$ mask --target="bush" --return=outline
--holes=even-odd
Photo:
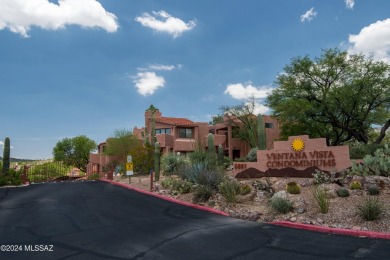
[[[234,162],[245,162],[248,160],[244,157],[245,158],[239,157],[241,158],[236,158],[235,157]]]
[[[360,181],[352,181],[350,185],[350,189],[353,190],[358,189],[362,189],[362,183],[361,185]]]
[[[285,197],[278,196],[274,196],[270,201],[272,209],[278,212],[278,213],[285,214],[291,211],[293,207],[292,208],[292,203]]]
[[[370,154],[365,156],[363,159],[363,164],[353,162],[350,171],[351,174],[362,175],[364,176],[369,175],[387,176],[386,177],[390,176],[390,148],[387,143],[383,147],[376,150],[373,155]]]
[[[0,175],[0,186],[13,185],[21,185],[22,183],[20,178],[20,174],[21,174],[23,170],[21,170],[17,171],[11,168],[10,167],[8,174],[6,175]]]
[[[358,207],[358,215],[364,219],[364,220],[371,221],[379,219],[383,211],[380,200],[376,197],[367,197],[361,206]]]
[[[274,192],[273,187],[272,189],[272,184],[268,178],[266,178],[265,182],[261,181],[262,180],[257,180],[251,185],[255,187],[255,189],[259,190],[263,190],[271,194]]]
[[[320,208],[320,212],[324,214],[328,212],[329,211],[329,207],[330,201],[328,196],[327,191],[325,187],[321,185],[320,185],[316,187],[313,192],[313,196],[315,200]]]
[[[203,163],[207,162],[207,154],[202,145],[200,144],[195,144],[195,148],[193,152],[189,154],[189,157],[190,161],[192,164]]]
[[[223,166],[225,170],[226,169],[229,168],[232,164],[232,159],[226,156],[224,156],[223,162]]]
[[[178,174],[179,169],[184,165],[186,164],[185,158],[183,156],[179,156],[173,153],[169,153],[164,155],[163,156],[161,159],[161,167],[163,171],[164,175],[173,175]]]
[[[246,185],[242,185],[240,188],[240,195],[246,195],[250,193],[251,191],[251,187],[249,185],[245,184]]]
[[[168,189],[170,189],[173,193],[177,192],[181,194],[185,193],[189,193],[192,189],[192,183],[188,182],[189,181],[178,179],[172,178],[168,178],[164,180],[163,180],[160,182],[162,187]]]
[[[98,177],[100,177],[98,173],[95,173],[93,174],[89,176],[88,175],[88,180],[95,180],[100,178]]]
[[[316,169],[314,173],[312,174],[313,176],[313,183],[315,184],[319,184],[330,183],[331,181],[331,180],[330,176],[326,173],[317,169]]]
[[[211,187],[202,185],[200,185],[195,188],[193,200],[194,203],[204,202],[208,200],[213,194],[213,191]]]
[[[203,163],[198,163],[186,166],[182,168],[179,173],[179,176],[183,179],[193,183],[194,184],[202,185],[211,187],[214,190],[218,190],[218,187],[225,177],[224,171],[219,169],[208,169],[207,162],[201,162]]]
[[[295,182],[291,182],[287,183],[286,187],[286,191],[290,194],[300,194],[301,192],[301,188],[299,184]]]
[[[369,195],[374,195],[372,196],[379,195],[380,192],[378,187],[373,185],[372,185],[368,187],[367,192]]]
[[[180,169],[178,173],[178,175],[181,179],[189,181],[193,183],[197,183],[198,176],[203,172],[204,172],[207,170],[208,166],[206,161],[204,161],[202,162],[192,163],[188,165],[183,165]]]
[[[336,192],[339,197],[348,197],[350,194],[348,190],[349,189],[343,188],[341,188],[336,191]]]
[[[359,142],[354,142],[349,144],[350,158],[353,159],[362,159],[367,155],[374,155],[374,154],[376,150],[384,147],[384,145],[380,144],[366,144]]]
[[[224,198],[225,198],[228,203],[235,203],[237,198],[237,195],[240,194],[240,185],[237,181],[231,180],[224,180],[219,186],[219,191]]]

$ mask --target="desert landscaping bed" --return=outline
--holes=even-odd
[[[240,180],[240,183],[250,185],[252,188],[251,194],[244,196],[238,196],[236,203],[227,203],[221,194],[215,194],[207,202],[198,204],[228,213],[232,217],[254,221],[262,222],[285,221],[346,229],[365,231],[390,232],[390,178],[373,176],[365,178],[356,176],[345,181],[345,187],[349,187],[347,184],[354,180],[359,180],[364,186],[368,186],[371,182],[380,182],[382,186],[380,190],[380,194],[376,196],[380,201],[383,208],[383,212],[378,220],[371,221],[367,221],[361,218],[358,214],[358,207],[361,206],[364,200],[369,197],[366,190],[349,190],[351,196],[347,197],[341,197],[337,196],[336,191],[340,186],[336,184],[325,184],[330,201],[329,211],[325,214],[321,213],[319,207],[313,197],[313,193],[315,186],[312,179],[306,178],[268,178],[268,182],[271,183],[275,193],[282,192],[293,204],[293,210],[285,214],[279,214],[272,209],[269,202],[270,196],[267,192],[255,189],[252,185],[258,180],[265,182],[265,178],[257,179]],[[153,192],[160,195],[177,199],[189,203],[193,203],[193,193],[177,194],[163,188],[159,183],[167,177],[161,175],[160,182],[154,182]],[[150,191],[150,180],[149,176],[136,176],[131,178],[131,184],[127,177],[115,176],[114,181],[123,183],[142,190]],[[294,181],[301,186],[301,193],[296,195],[284,193],[285,188],[287,183]]]

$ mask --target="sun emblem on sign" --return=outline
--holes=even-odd
[[[303,150],[304,149],[304,145],[305,145],[303,140],[299,138],[297,138],[293,140],[292,144],[292,148],[293,150],[298,152]]]

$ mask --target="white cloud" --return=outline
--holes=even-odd
[[[4,144],[4,142],[0,141],[0,146],[3,146]]]
[[[154,72],[140,72],[133,78],[135,78],[133,82],[134,82],[138,92],[142,95],[144,96],[153,94],[157,89],[164,86],[165,84],[165,80],[163,77],[159,76]]]
[[[144,13],[140,16],[136,17],[136,21],[142,24],[143,26],[151,28],[159,32],[164,32],[169,34],[173,36],[174,38],[180,36],[183,32],[191,30],[196,26],[196,22],[192,20],[187,23],[180,19],[172,16],[168,13],[162,10],[158,12],[153,11],[153,15],[148,13]]]
[[[349,42],[350,46],[348,50],[350,54],[362,53],[366,55],[372,54],[374,59],[387,62],[390,62],[390,18],[384,20],[376,22],[365,27],[356,35],[349,35]]]
[[[272,88],[267,86],[261,87],[256,87],[249,83],[246,85],[244,85],[240,83],[236,84],[232,84],[228,85],[224,93],[229,95],[236,99],[248,99],[254,97],[255,99],[264,98],[268,96],[272,90]]]
[[[345,0],[346,7],[349,9],[353,9],[355,2],[355,0]]]
[[[305,14],[301,15],[301,22],[306,22],[306,21],[310,22],[312,20],[317,16],[317,12],[314,11],[314,7],[313,7],[307,11],[306,12]]]
[[[253,114],[258,115],[258,114],[262,114],[262,115],[267,113],[269,110],[269,108],[263,105],[258,102],[255,102],[254,105]],[[248,104],[250,103],[245,103]]]
[[[175,69],[180,69],[184,66],[182,64],[174,65],[170,65],[156,64],[152,64],[145,68],[141,67],[137,68],[137,70],[142,71],[148,71],[152,70],[157,71],[171,71]]]
[[[153,64],[155,65],[151,65],[150,64],[149,69],[154,70],[163,70],[170,71],[176,68],[175,67],[174,65],[167,65]]]
[[[58,4],[52,3],[47,0],[0,0],[0,30],[7,29],[24,37],[28,37],[29,30],[34,26],[49,30],[56,30],[64,28],[68,25],[78,25],[82,27],[91,28],[98,27],[110,32],[114,32],[118,29],[117,17],[113,14],[106,11],[98,1],[94,0],[59,0]]]

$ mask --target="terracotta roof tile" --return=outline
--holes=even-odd
[[[172,125],[197,125],[196,123],[188,119],[184,118],[180,118],[162,117],[158,117],[160,118],[156,118],[156,122]]]

